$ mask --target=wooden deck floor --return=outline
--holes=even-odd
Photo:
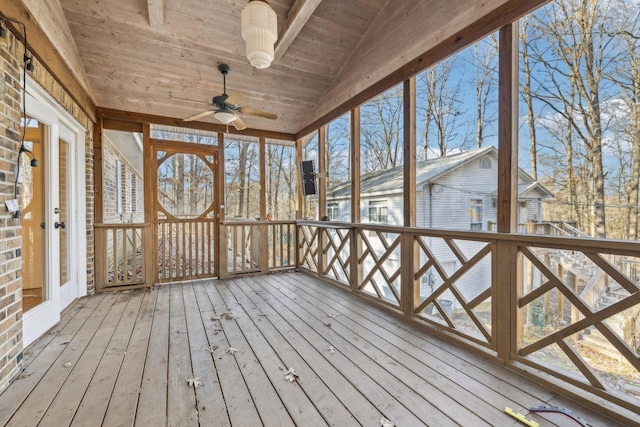
[[[38,341],[25,354],[25,371],[0,397],[0,425],[17,426],[232,426],[381,426],[381,415],[401,427],[427,425],[518,426],[517,422],[503,413],[505,405],[525,415],[532,406],[553,405],[570,408],[594,426],[617,424],[499,366],[438,339],[351,295],[298,272],[230,280],[165,285],[155,290],[105,293],[81,299],[65,312],[59,325]],[[529,416],[545,425],[574,425],[570,419],[560,415]],[[293,383],[284,380],[287,369],[294,368],[299,380]],[[229,311],[233,319],[212,320],[212,315]],[[205,384],[190,389],[187,380],[195,377]],[[234,355],[228,354],[230,347],[238,350]]]

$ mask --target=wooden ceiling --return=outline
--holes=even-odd
[[[231,69],[227,79],[227,93],[244,99],[241,105],[276,113],[280,119],[273,121],[247,116],[241,116],[250,128],[298,135],[340,110],[347,111],[354,98],[375,95],[375,89],[406,78],[435,60],[492,31],[544,1],[512,0],[406,0],[401,2],[386,0],[268,0],[278,17],[280,45],[276,45],[276,60],[268,69],[254,69],[245,57],[245,46],[240,29],[240,14],[248,0],[56,0],[19,0],[33,13],[97,107],[176,118],[184,118],[207,109],[212,97],[222,93],[222,77],[217,69],[219,63],[228,63]],[[48,24],[59,13],[66,21],[61,25]],[[216,123],[211,115],[201,121]]]

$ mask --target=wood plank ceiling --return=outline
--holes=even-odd
[[[277,113],[280,119],[274,121],[246,116],[242,117],[249,127],[293,134],[307,121],[318,101],[331,85],[377,17],[389,0],[360,0],[354,1],[332,0],[298,0],[294,9],[294,0],[271,0],[270,4],[277,14],[279,29],[284,26],[289,12],[300,11],[298,19],[286,26],[299,30],[297,36],[293,30],[284,40],[289,46],[277,46],[279,58],[266,70],[252,68],[245,56],[245,46],[240,29],[240,14],[247,1],[239,0],[60,0],[98,106],[108,108],[182,118],[207,109],[212,97],[222,93],[222,77],[216,68],[219,63],[228,63],[231,69],[227,79],[228,94],[245,98],[241,105]],[[201,120],[215,122],[211,115]]]
[[[231,69],[227,79],[227,93],[244,99],[240,105],[276,113],[280,118],[276,121],[246,116],[241,117],[250,128],[303,136],[339,112],[344,112],[393,83],[398,83],[426,67],[538,6],[548,0],[416,0],[269,0],[278,17],[280,44],[276,46],[276,59],[268,69],[254,69],[245,57],[245,44],[241,36],[240,13],[249,0],[58,0],[66,18],[97,107],[184,119],[208,108],[212,97],[222,93],[222,77],[217,69],[219,63],[228,63]],[[201,120],[216,123],[210,114]],[[29,3],[37,3],[42,0],[20,0]]]

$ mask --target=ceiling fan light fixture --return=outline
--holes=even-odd
[[[232,122],[236,119],[236,115],[234,113],[226,111],[219,111],[214,113],[214,118],[224,124],[228,124]]]
[[[278,37],[277,32],[277,16],[266,0],[250,0],[241,13],[241,24],[242,36],[246,43],[246,54],[252,66],[260,69],[269,67],[274,58],[274,45]]]

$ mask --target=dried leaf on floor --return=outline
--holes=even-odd
[[[60,345],[66,345],[70,343],[70,342],[68,339],[67,341],[61,342]]]
[[[330,347],[329,345],[328,350],[330,353],[330,354],[334,354],[335,352],[335,348],[331,346]]]
[[[381,427],[395,427],[395,425],[389,420],[384,417],[381,417],[380,422]]]
[[[228,312],[222,313],[222,317],[227,320],[231,320],[235,318],[231,312],[231,310],[226,311]]]
[[[332,318],[336,318],[342,315],[340,314],[332,314],[334,313],[327,315]]]
[[[70,362],[65,362],[63,365],[64,367],[69,368],[73,366],[74,365]]]
[[[218,349],[218,345],[212,344],[206,347],[206,350],[212,353],[217,349]]]
[[[28,373],[24,373],[20,375],[16,378],[18,380],[26,378],[32,375],[32,373],[30,372]]]
[[[191,378],[186,380],[186,383],[187,381],[189,387],[196,389],[197,389],[198,386],[203,385],[204,385],[204,382],[200,381],[200,378],[202,377],[194,377],[196,378]]]
[[[331,327],[331,323],[329,322],[325,322],[324,325],[328,327]]]
[[[226,350],[226,353],[231,355],[235,355],[235,354],[238,350],[236,348],[230,347]]]
[[[286,372],[285,379],[285,380],[293,383],[293,382],[297,381],[298,377],[298,375],[293,368],[288,368],[290,369]]]
[[[211,316],[211,320],[216,321],[222,320],[220,319],[222,318],[221,314],[215,313]]]

